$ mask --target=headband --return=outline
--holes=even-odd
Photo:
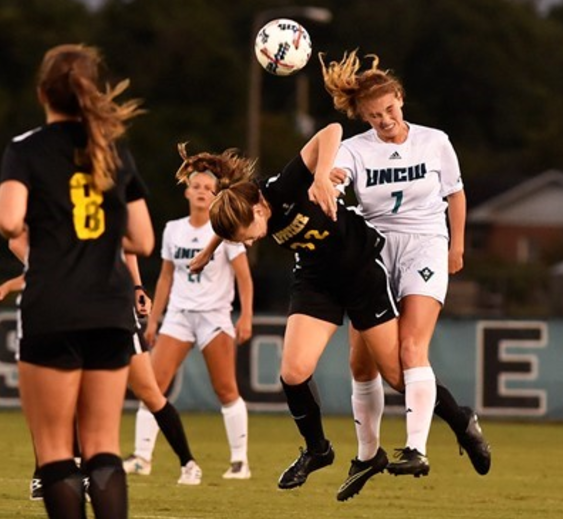
[[[204,174],[208,176],[216,182],[218,181],[218,179],[214,173],[209,170],[206,170],[202,171],[193,171],[187,178],[187,183],[189,186],[190,180],[190,179],[196,175],[200,174]]]

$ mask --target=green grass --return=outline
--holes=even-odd
[[[253,477],[250,481],[227,481],[220,478],[228,464],[228,453],[221,415],[217,414],[182,414],[192,448],[203,471],[203,484],[198,487],[181,487],[175,484],[180,472],[176,459],[163,438],[159,437],[152,474],[148,477],[130,476],[130,519],[245,519],[254,518],[305,519],[362,518],[409,519],[513,519],[517,518],[560,519],[563,515],[563,484],[562,453],[563,425],[487,421],[483,425],[493,448],[493,465],[490,475],[482,477],[475,474],[466,456],[460,457],[454,439],[448,428],[438,419],[433,423],[429,447],[431,473],[427,478],[395,477],[380,474],[369,482],[360,495],[345,503],[336,502],[335,493],[348,469],[349,461],[355,454],[355,439],[351,419],[346,417],[327,417],[324,428],[335,447],[337,456],[334,465],[311,475],[306,485],[294,491],[278,491],[276,484],[279,474],[296,456],[301,442],[289,417],[284,415],[250,414],[250,459]],[[22,415],[16,411],[0,412],[0,440],[3,456],[0,466],[0,518],[45,518],[42,503],[28,501],[28,483],[34,466],[29,438]],[[384,447],[390,452],[404,442],[404,424],[401,418],[385,418],[383,426]],[[123,454],[132,451],[134,415],[126,413],[123,424]]]

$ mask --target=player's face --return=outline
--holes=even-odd
[[[214,197],[214,193],[216,185],[215,179],[204,173],[190,175],[189,184],[185,191],[185,195],[189,202],[191,209],[209,210],[209,207]]]
[[[262,206],[259,204],[254,207],[254,221],[247,227],[240,227],[235,237],[234,241],[243,243],[248,246],[251,246],[255,242],[267,236],[268,220],[267,212],[263,210]]]
[[[403,98],[394,93],[389,93],[379,97],[363,100],[360,106],[360,112],[363,120],[370,124],[373,129],[377,132],[379,138],[386,142],[401,143],[405,141],[408,133],[408,128],[403,119],[402,106],[403,108]]]

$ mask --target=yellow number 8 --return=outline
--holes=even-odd
[[[70,194],[73,207],[73,219],[75,231],[78,239],[82,240],[97,239],[105,230],[105,215],[104,211],[101,207],[103,200],[103,194],[94,188],[91,174],[77,172],[70,178]]]

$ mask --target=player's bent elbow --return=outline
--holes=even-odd
[[[11,239],[19,237],[23,232],[25,227],[23,221],[18,221],[8,218],[0,218],[0,234],[7,239]]]
[[[146,234],[143,238],[141,245],[141,250],[140,254],[144,256],[149,256],[153,251],[155,243],[154,236],[155,235],[151,232],[152,233],[146,233]]]
[[[134,254],[140,256],[149,256],[152,252],[154,248],[154,236],[151,231],[151,233],[145,233],[139,236],[135,236],[134,238],[126,237],[123,240],[123,248],[126,253]]]
[[[143,256],[151,256],[149,255],[153,252],[154,246],[154,239],[152,236],[149,238],[141,240],[138,244],[138,250],[137,254]]]
[[[139,248],[136,254],[139,256],[143,256],[146,257],[150,256],[154,248],[154,244],[150,244],[152,245],[145,245]]]

